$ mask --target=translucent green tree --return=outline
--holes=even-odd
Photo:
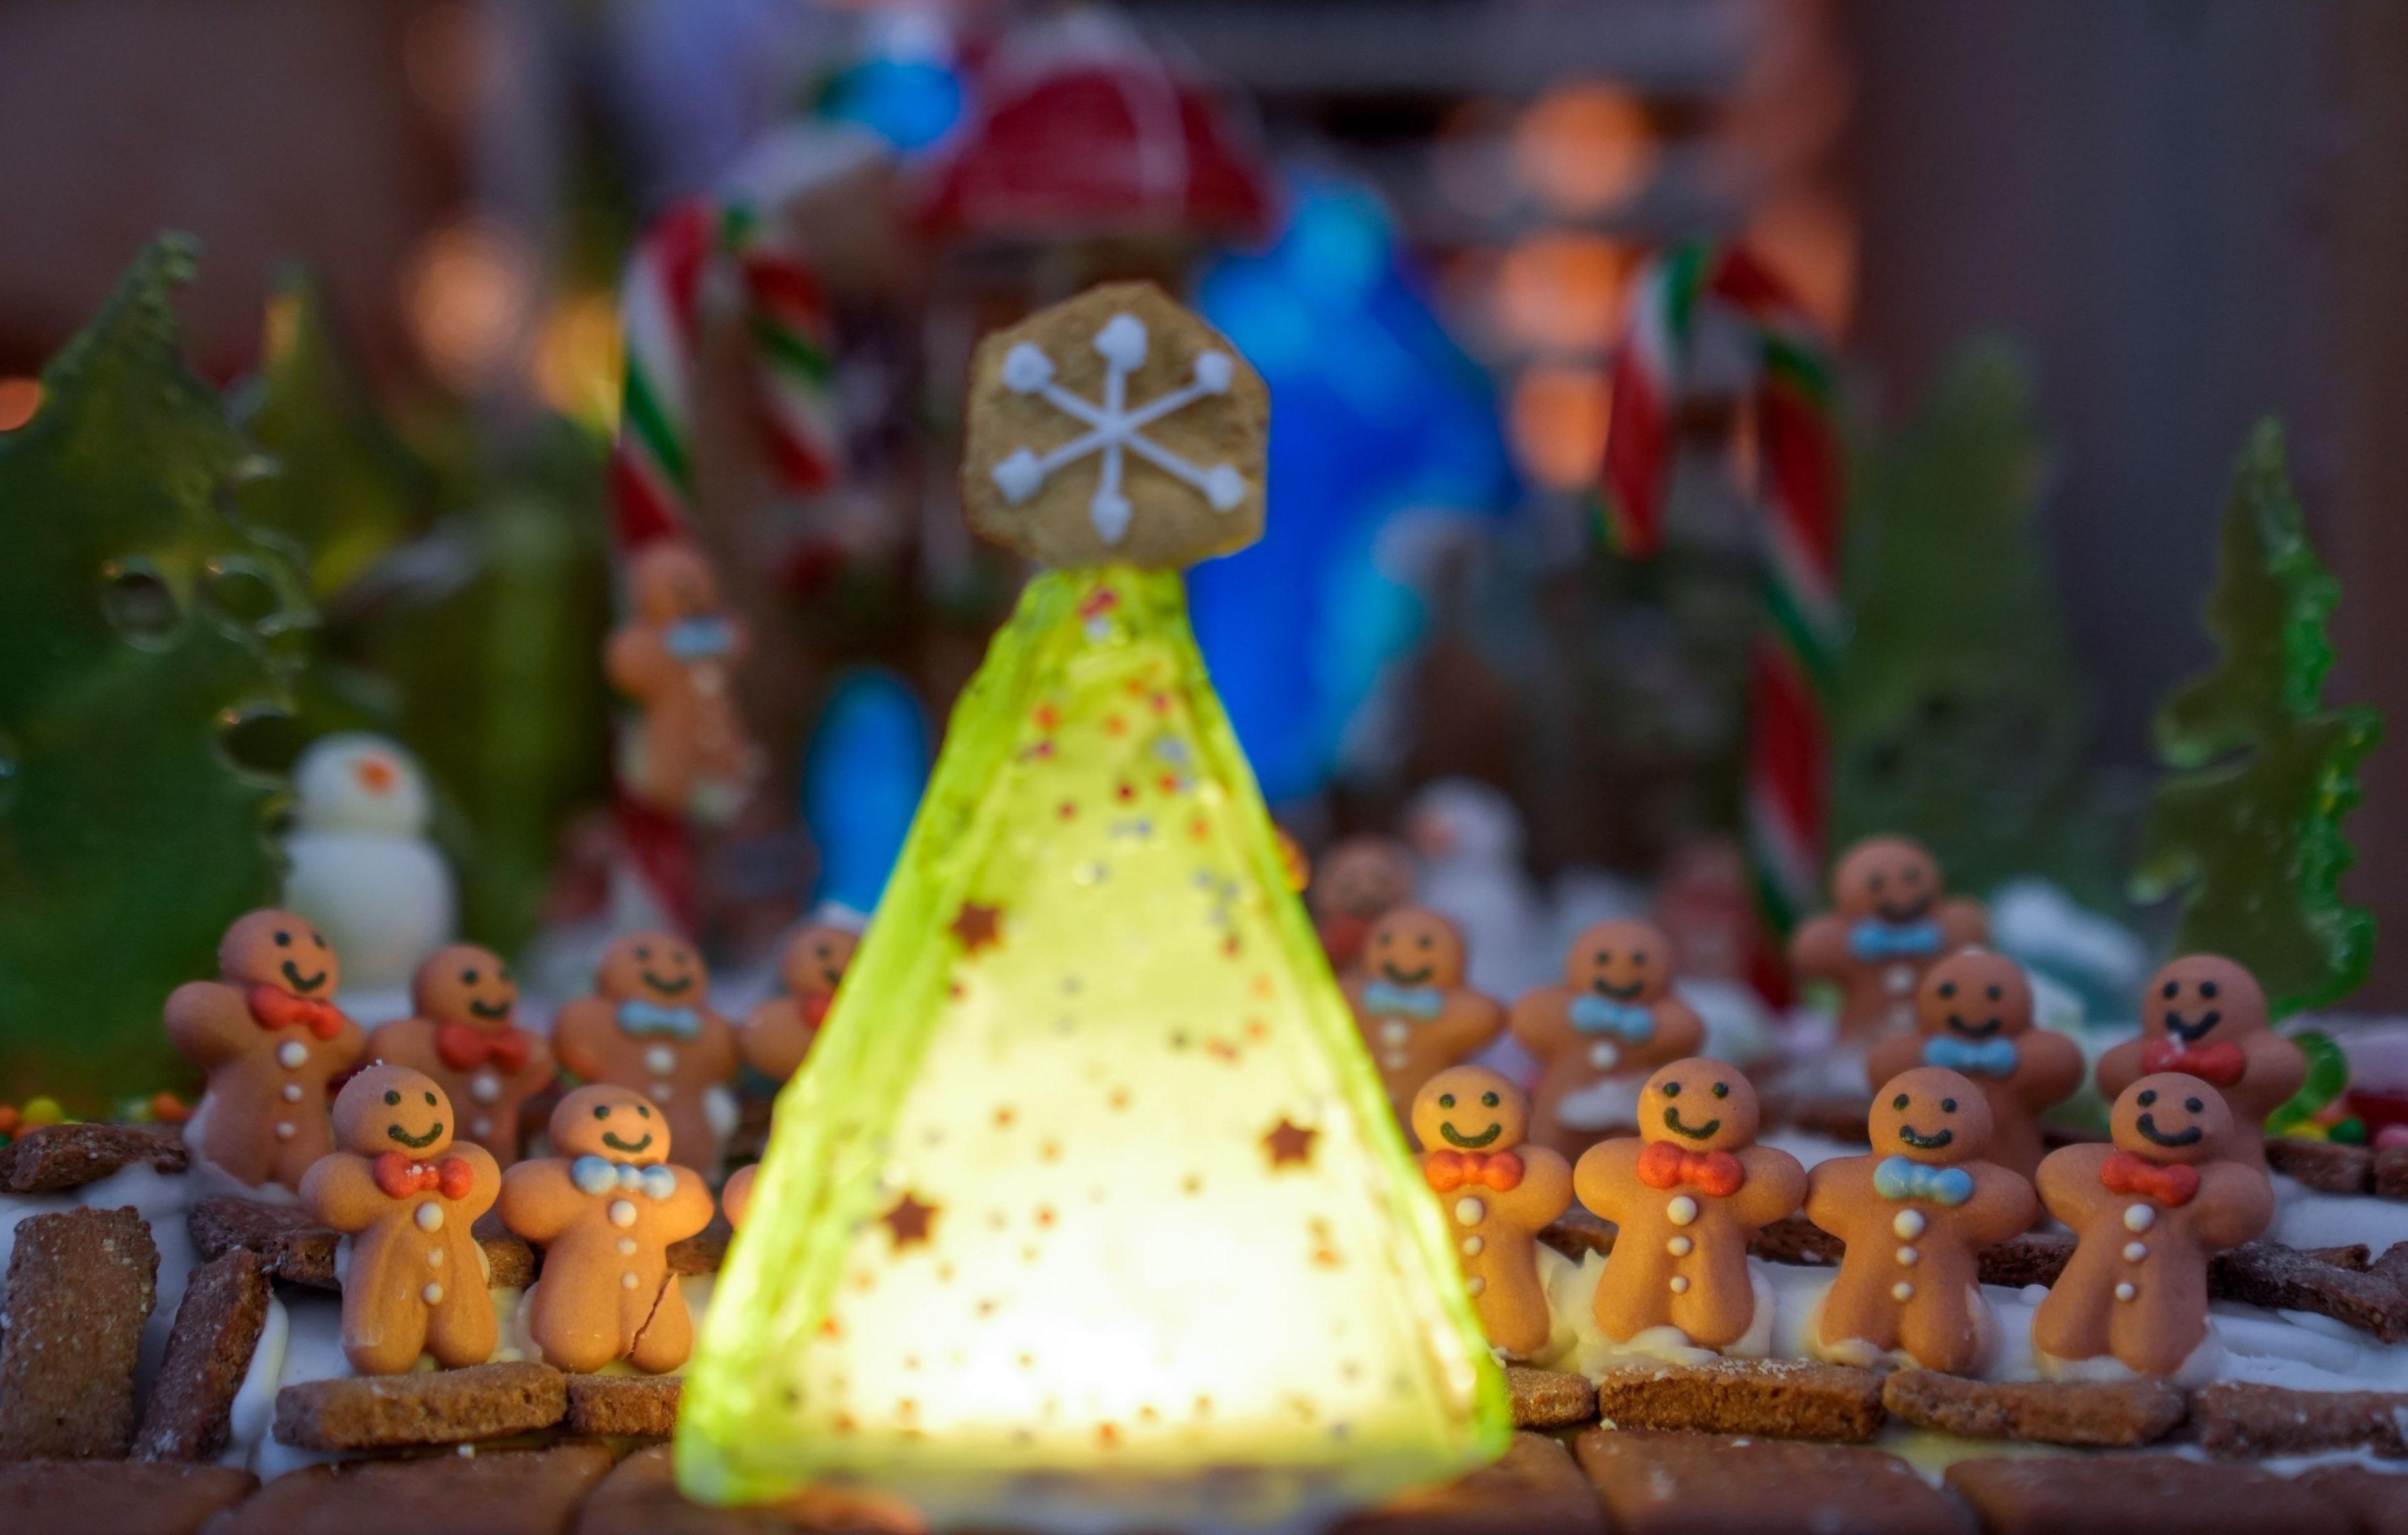
[[[174,1081],[179,1068],[160,1030],[160,1004],[175,983],[209,971],[216,940],[231,917],[276,896],[280,872],[265,827],[280,785],[236,765],[228,737],[289,704],[289,681],[305,651],[309,612],[300,568],[285,550],[226,514],[228,489],[259,466],[217,393],[183,365],[172,299],[195,262],[190,239],[167,237],[142,253],[96,320],[46,369],[36,415],[0,441],[0,524],[9,554],[0,567],[0,1100],[48,1091],[83,1112]]]
[[[2173,771],[2160,783],[2147,816],[2134,887],[2143,900],[2180,895],[2179,949],[2224,953],[2252,968],[2279,1016],[2328,1004],[2362,982],[2372,954],[2372,916],[2342,901],[2337,884],[2354,856],[2339,827],[2359,798],[2356,767],[2380,738],[2381,720],[2372,708],[2326,709],[2322,687],[2334,654],[2325,627],[2340,591],[2307,540],[2300,506],[2287,479],[2280,424],[2271,419],[2258,425],[2238,464],[2220,534],[2217,579],[2202,615],[2220,654],[2214,667],[2180,686],[2161,706],[2155,724],[2159,754]]]

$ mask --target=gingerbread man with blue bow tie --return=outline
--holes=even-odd
[[[1463,940],[1451,921],[1423,907],[1394,908],[1378,921],[1363,949],[1360,968],[1346,980],[1343,989],[1399,1122],[1409,1122],[1415,1094],[1433,1076],[1478,1053],[1502,1030],[1505,1011],[1494,999],[1463,985],[1466,959]]]
[[[745,627],[722,607],[716,577],[697,549],[682,539],[663,539],[646,546],[630,560],[627,581],[631,616],[609,639],[604,667],[612,685],[634,703],[640,713],[623,753],[622,778],[638,798],[669,812],[724,822],[740,809],[761,769],[761,754],[744,732],[732,690],[732,672],[748,649]]]
[[[518,1163],[503,1178],[497,1212],[509,1230],[546,1251],[539,1277],[524,1299],[523,1328],[544,1361],[571,1372],[589,1372],[622,1357],[650,1374],[674,1370],[684,1363],[694,1343],[691,1315],[666,1261],[666,1246],[703,1230],[714,1212],[713,1197],[695,1171],[666,1161],[675,1140],[663,1112],[638,1094],[613,1086],[593,1084],[564,1097],[549,1121],[555,1156]]]
[[[1867,1369],[1900,1361],[1953,1374],[1978,1371],[1995,1341],[1995,1323],[1979,1289],[1976,1261],[1981,1251],[2025,1230],[2038,1212],[2037,1196],[2026,1178],[1985,1158],[1991,1129],[1987,1099],[1971,1079],[1943,1068],[1918,1067],[1882,1083],[1869,1117],[1871,1154],[1825,1161],[1810,1170],[1803,1213],[1846,1245],[1839,1271],[1816,1315],[1811,1345],[1822,1358]]]
[[[2034,1026],[2032,992],[2022,967],[2004,954],[1971,948],[1943,958],[1927,973],[1916,997],[1916,1031],[1878,1040],[1868,1056],[1868,1080],[1874,1088],[1915,1066],[1942,1067],[1972,1080],[1990,1109],[1992,1126],[1988,1159],[2028,1179],[2035,1174],[2045,1151],[2041,1130],[2041,1117],[2080,1087],[2086,1068],[2079,1044],[2060,1033]]]
[[[1946,897],[1938,865],[1927,849],[1902,837],[1875,837],[1857,843],[1843,855],[1832,873],[1831,893],[1835,909],[1802,925],[1790,941],[1790,964],[1800,979],[1832,981],[1841,990],[1840,1026],[1842,1039],[1860,1041],[1911,1027],[1915,1014],[1915,995],[1926,972],[1945,955],[1987,940],[1987,916],[1979,902]]]
[[[1509,1025],[1516,1040],[1540,1061],[1541,1072],[1534,1100],[1532,1140],[1572,1158],[1607,1135],[1636,1128],[1640,1093],[1652,1070],[1698,1051],[1705,1034],[1697,1013],[1670,994],[1674,958],[1669,935],[1644,921],[1620,920],[1596,924],[1575,938],[1567,955],[1564,983],[1527,993],[1513,1007]]]
[[[734,1027],[708,1006],[709,971],[692,944],[656,929],[626,935],[606,950],[597,976],[597,993],[563,1005],[555,1020],[553,1046],[560,1064],[586,1083],[609,1083],[643,1096],[660,1110],[677,1148],[676,1160],[715,1178],[738,1114],[730,1084],[740,1065]]]

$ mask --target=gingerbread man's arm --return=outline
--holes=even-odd
[[[305,1174],[297,1191],[301,1202],[312,1211],[322,1223],[339,1233],[362,1232],[393,1209],[394,1201],[375,1184],[370,1162],[363,1155],[337,1151],[316,1160]]]
[[[1495,1039],[1504,1026],[1505,1010],[1493,999],[1478,992],[1465,989],[1450,994],[1437,1027],[1448,1056],[1458,1059],[1474,1054]]]
[[[2035,1027],[2018,1040],[2017,1069],[2012,1083],[2016,1095],[2036,1112],[2046,1110],[2071,1096],[2081,1083],[2085,1064],[2080,1046],[2073,1040],[2053,1029]]]
[[[1508,1015],[1508,1027],[1516,1040],[1541,1062],[1551,1062],[1564,1048],[1569,1033],[1570,987],[1553,984],[1527,992],[1513,1004]]]
[[[606,676],[614,689],[639,701],[659,691],[673,675],[676,665],[656,630],[648,624],[622,629],[608,639],[604,657]]]
[[[170,996],[165,1007],[165,1028],[173,1046],[196,1064],[208,1068],[243,1054],[244,1045],[254,1042],[260,1031],[251,1014],[248,1001],[237,988],[221,982],[200,981],[181,984]]]
[[[1843,971],[1849,961],[1846,923],[1836,913],[1823,913],[1803,924],[1790,940],[1789,963],[1801,978],[1823,980],[1833,979]]]
[[[602,1080],[609,1067],[601,1043],[614,1026],[612,1002],[601,997],[588,997],[566,1003],[559,1011],[552,1037],[553,1050],[561,1066],[588,1083]]]
[[[2144,1035],[2120,1043],[2106,1052],[2100,1060],[2096,1071],[2098,1087],[2101,1096],[2112,1103],[2128,1087],[2143,1074],[2141,1059],[2148,1036]]]
[[[2243,1048],[2247,1062],[2242,1081],[2251,1104],[2246,1110],[2237,1101],[2232,1104],[2237,1118],[2249,1113],[2261,1118],[2282,1106],[2301,1089],[2308,1074],[2305,1054],[2296,1043],[2270,1029],[2258,1031]]]
[[[2200,1185],[2191,1203],[2193,1229],[2203,1248],[2217,1251],[2261,1236],[2272,1225],[2275,1212],[2275,1198],[2271,1179],[2263,1172],[2241,1163],[2218,1161],[2200,1167]]]
[[[1957,1212],[1976,1251],[2007,1240],[2029,1228],[2038,1213],[2038,1198],[2031,1184],[2011,1169],[1987,1163],[1974,1163],[1968,1168],[1974,1180],[1973,1193]]]
[[[2096,1212],[2114,1198],[2100,1181],[2100,1170],[2115,1148],[2104,1143],[2087,1143],[2061,1148],[2044,1157],[2036,1171],[2036,1193],[2048,1212],[2079,1235]]]
[[[1526,1145],[1515,1150],[1524,1166],[1523,1177],[1513,1189],[1492,1195],[1490,1202],[1515,1224],[1535,1231],[1560,1217],[1570,1206],[1572,1196],[1572,1172],[1570,1165],[1563,1156],[1542,1146]]]
[[[738,1051],[746,1064],[766,1076],[781,1083],[793,1074],[804,1054],[809,1031],[802,1019],[800,1004],[790,997],[772,997],[758,1005],[738,1030]]]
[[[695,1058],[706,1068],[711,1080],[724,1082],[735,1076],[741,1062],[736,1028],[725,1018],[707,1009],[702,1009],[702,1031],[695,1044]]]
[[[1809,1170],[1802,1212],[1813,1225],[1845,1242],[1849,1239],[1850,1212],[1863,1211],[1874,1197],[1870,1183],[1872,1156],[1851,1156],[1825,1160]]]
[[[1643,1143],[1636,1137],[1604,1140],[1585,1150],[1573,1169],[1573,1187],[1579,1202],[1596,1215],[1619,1225],[1635,1191],[1641,1187],[1635,1171]]]
[[[522,1097],[537,1095],[551,1085],[559,1069],[551,1047],[540,1036],[530,1036],[526,1066],[515,1077],[512,1083],[517,1095]]]
[[[497,1202],[499,1215],[506,1227],[522,1239],[540,1246],[556,1240],[583,1212],[588,1200],[569,1179],[566,1162],[557,1157],[515,1163],[500,1179]]]
[[[1866,1074],[1869,1088],[1876,1093],[1894,1077],[1921,1064],[1927,1038],[1918,1031],[1884,1035],[1873,1044],[1867,1057]]]
[[[1737,1154],[1745,1168],[1747,1175],[1742,1188],[1726,1201],[1735,1221],[1747,1230],[1762,1227],[1799,1211],[1808,1190],[1808,1176],[1802,1164],[1792,1155],[1773,1147],[1751,1146]]]
[[[668,1198],[663,1202],[660,1215],[665,1241],[676,1241],[695,1235],[709,1225],[717,1208],[716,1199],[700,1175],[684,1167],[675,1167],[676,1187]]]
[[[1944,900],[1938,911],[1937,921],[1941,930],[1944,948],[1951,952],[1971,945],[1978,945],[1987,941],[1989,930],[1986,910],[1981,903],[1968,898],[1956,897]]]
[[[458,1218],[471,1222],[483,1215],[496,1202],[503,1176],[496,1159],[481,1145],[468,1141],[455,1141],[444,1155],[447,1159],[455,1157],[469,1163],[473,1175],[470,1190],[456,1202]]]
[[[1705,1031],[1701,1019],[1685,1002],[1669,996],[1653,1007],[1653,1036],[1641,1052],[1645,1060],[1653,1064],[1666,1064],[1699,1054],[1703,1046]]]
[[[365,1044],[365,1054],[371,1060],[405,1066],[423,1071],[430,1069],[439,1063],[431,1044],[436,1023],[428,1019],[410,1017],[383,1024],[368,1033]]]

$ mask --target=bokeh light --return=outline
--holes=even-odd
[[[1530,236],[1506,251],[1497,270],[1494,301],[1498,331],[1512,343],[1541,353],[1597,353],[1612,343],[1619,317],[1626,263],[1619,246],[1603,237],[1558,231]]]
[[[407,264],[403,280],[404,303],[422,352],[436,376],[452,388],[469,392],[490,383],[506,359],[526,320],[535,284],[535,263],[523,237],[507,225],[489,220],[467,220],[438,229],[422,241]]]
[[[43,393],[40,381],[32,378],[0,378],[0,432],[14,431],[29,423],[39,408]]]
[[[1629,91],[1598,83],[1559,87],[1538,99],[1524,114],[1513,134],[1512,159],[1516,177],[1555,211],[1570,216],[1595,215],[1625,201],[1644,185],[1656,164],[1656,147],[1643,106]]]
[[[1578,490],[1595,482],[1601,465],[1611,393],[1602,363],[1586,366],[1547,365],[1531,367],[1514,383],[1510,412],[1510,436],[1521,466],[1532,478],[1555,490]]]

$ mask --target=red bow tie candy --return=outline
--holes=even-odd
[[[1425,1177],[1432,1190],[1444,1193],[1468,1184],[1481,1184],[1503,1193],[1517,1187],[1525,1173],[1523,1160],[1511,1152],[1485,1153],[1441,1150],[1429,1154],[1424,1164]]]
[[[523,1069],[530,1057],[529,1037],[523,1031],[511,1028],[490,1034],[458,1023],[443,1023],[436,1028],[435,1049],[447,1067],[456,1071],[468,1071],[491,1063],[512,1074]]]
[[[806,1022],[815,1029],[824,1024],[832,1002],[832,993],[811,993],[800,998],[800,1010]]]
[[[2102,1185],[2114,1194],[2143,1197],[2169,1208],[2184,1206],[2197,1194],[2200,1180],[2198,1170],[2191,1166],[2177,1164],[2157,1165],[2131,1153],[2117,1150],[2102,1165],[2100,1175]]]
[[[1712,1196],[1726,1197],[1739,1191],[1745,1180],[1744,1167],[1735,1155],[1723,1150],[1694,1154],[1666,1140],[1648,1143],[1640,1155],[1637,1170],[1641,1181],[1654,1189],[1666,1190],[1684,1185],[1696,1187]]]
[[[2147,1040],[2143,1047],[2142,1060],[2144,1073],[2177,1072],[2195,1076],[2222,1087],[2231,1087],[2243,1078],[2247,1067],[2246,1056],[2240,1047],[2227,1041],[2198,1048],[2186,1048],[2171,1038]]]
[[[271,984],[251,985],[247,999],[252,1017],[261,1027],[272,1029],[289,1026],[303,1026],[321,1040],[333,1040],[349,1021],[339,1009],[328,1002],[305,997]]]
[[[412,1160],[407,1154],[396,1151],[378,1155],[373,1164],[373,1180],[388,1197],[398,1199],[430,1190],[437,1190],[445,1198],[454,1199],[465,1198],[474,1184],[474,1169],[466,1159],[451,1155],[433,1163]]]

